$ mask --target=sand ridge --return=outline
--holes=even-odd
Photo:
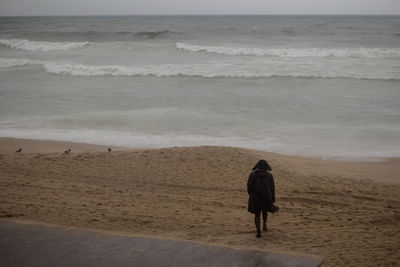
[[[361,163],[342,163],[292,157],[259,151],[227,147],[188,147],[180,148],[133,150],[106,152],[77,152],[66,155],[59,153],[0,154],[0,216],[7,219],[29,220],[58,225],[123,233],[134,235],[146,235],[225,245],[241,248],[297,252],[318,255],[326,258],[325,266],[355,265],[360,266],[395,265],[400,264],[400,186],[397,182],[399,166],[393,162]],[[255,238],[253,218],[247,211],[247,200],[246,183],[251,168],[259,158],[266,158],[272,166],[276,184],[277,203],[282,209],[269,218],[269,231],[260,239]],[[388,169],[387,177],[383,182],[378,180],[380,173]]]

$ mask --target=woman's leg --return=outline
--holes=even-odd
[[[261,212],[259,211],[255,213],[255,217],[254,221],[256,226],[257,232],[256,237],[257,235],[257,238],[261,237],[260,224],[260,214]]]
[[[267,222],[268,212],[267,210],[263,210],[262,212],[263,220],[263,231],[267,231]]]

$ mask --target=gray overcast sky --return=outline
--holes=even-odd
[[[0,16],[29,15],[113,15],[158,14],[396,14],[400,14],[400,0],[0,0]]]

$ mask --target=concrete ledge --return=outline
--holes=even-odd
[[[189,242],[149,238],[129,237],[105,234],[92,231],[22,224],[0,221],[0,266],[170,266],[266,266],[318,266],[322,264],[322,259],[304,255],[304,256],[281,254],[251,250],[240,250],[227,247],[201,244]]]

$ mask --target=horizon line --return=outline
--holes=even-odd
[[[65,14],[51,15],[53,14],[42,15],[38,14],[34,15],[26,15],[28,14],[20,15],[0,15],[0,17],[96,17],[94,16],[103,17],[114,17],[119,16],[123,17],[132,16],[191,16],[400,16],[400,12],[399,14],[336,14],[334,13],[330,14],[326,13],[314,14],[283,14],[285,13],[279,14],[233,14],[235,13],[229,14],[219,14],[214,14]]]

